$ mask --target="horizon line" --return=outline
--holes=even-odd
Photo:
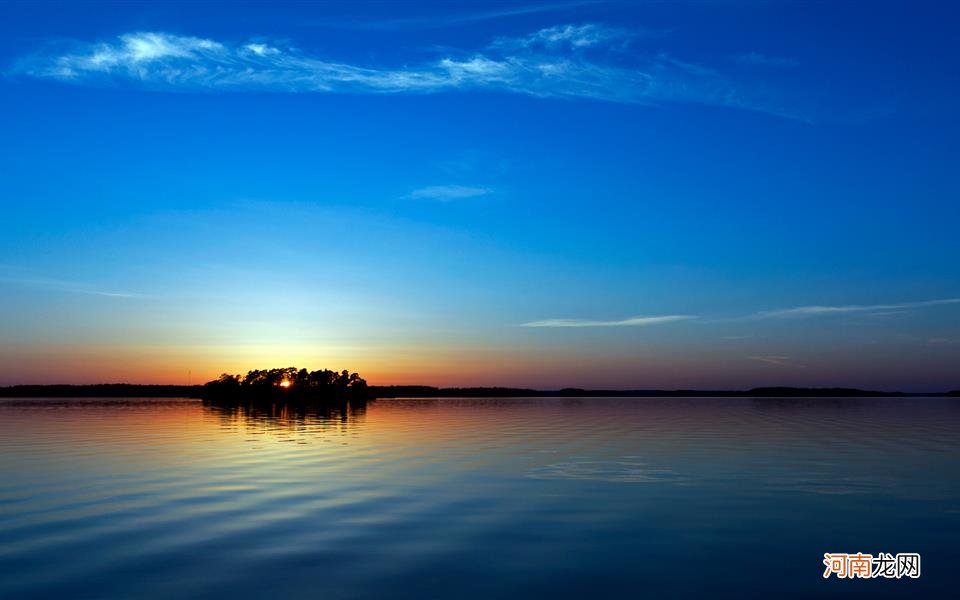
[[[618,394],[641,393],[662,393],[675,394],[682,393],[727,394],[747,393],[764,390],[797,391],[839,391],[886,395],[939,395],[943,396],[960,394],[960,386],[942,390],[930,390],[913,392],[900,390],[873,390],[852,386],[832,385],[810,386],[770,385],[753,386],[739,389],[693,388],[587,388],[572,386],[549,389],[531,387],[462,385],[458,386],[442,386],[426,384],[370,384],[369,388],[426,388],[439,391],[448,390],[497,390],[540,393],[544,394],[551,393],[573,392]],[[81,388],[114,387],[201,389],[206,383],[195,384],[114,382],[110,383],[72,383],[16,384],[0,385],[0,398],[3,392],[19,388]]]

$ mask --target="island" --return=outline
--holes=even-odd
[[[202,386],[199,394],[204,400],[212,402],[277,402],[302,403],[364,401],[372,398],[370,388],[365,380],[357,374],[344,370],[339,372],[327,369],[311,371],[294,367],[251,370],[245,375],[224,374]]]

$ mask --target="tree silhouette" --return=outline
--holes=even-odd
[[[250,370],[245,376],[224,373],[216,379],[207,383],[203,387],[205,398],[216,400],[297,400],[299,401],[368,399],[369,389],[366,381],[357,374],[345,370],[338,372],[326,369],[311,372],[293,367],[282,368]]]

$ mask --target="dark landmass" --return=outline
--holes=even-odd
[[[39,397],[62,398],[69,397],[92,398],[102,397],[107,398],[126,397],[135,398],[139,397],[144,398],[199,398],[203,386],[169,385],[112,384],[73,385],[69,384],[55,384],[53,385],[18,385],[6,387],[0,387],[0,397]]]
[[[538,390],[523,388],[493,387],[443,388],[430,386],[367,386],[363,396],[370,399],[376,398],[503,397],[902,397],[915,396],[942,397],[960,397],[960,391],[913,393],[861,390],[850,388],[820,388],[764,387],[747,390],[592,390],[576,388],[566,388],[558,390]],[[0,397],[85,397],[111,397],[202,398],[208,396],[203,385],[159,385],[113,384],[78,385],[57,384],[53,385],[20,385],[0,387]]]
[[[424,397],[883,397],[936,396],[960,395],[958,392],[937,392],[913,393],[863,390],[852,388],[807,388],[785,387],[762,387],[745,390],[604,390],[573,388],[565,388],[558,390],[537,390],[522,388],[488,387],[448,388],[440,388],[428,386],[371,386],[370,391],[379,398]]]

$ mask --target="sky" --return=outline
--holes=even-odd
[[[842,386],[910,391],[960,389],[960,250],[957,242],[960,54],[954,31],[960,9],[941,2],[583,2],[299,2],[289,3],[13,2],[0,7],[0,383],[199,383],[226,372],[285,366],[351,369],[375,384],[496,385],[538,387],[738,389],[767,385]]]

